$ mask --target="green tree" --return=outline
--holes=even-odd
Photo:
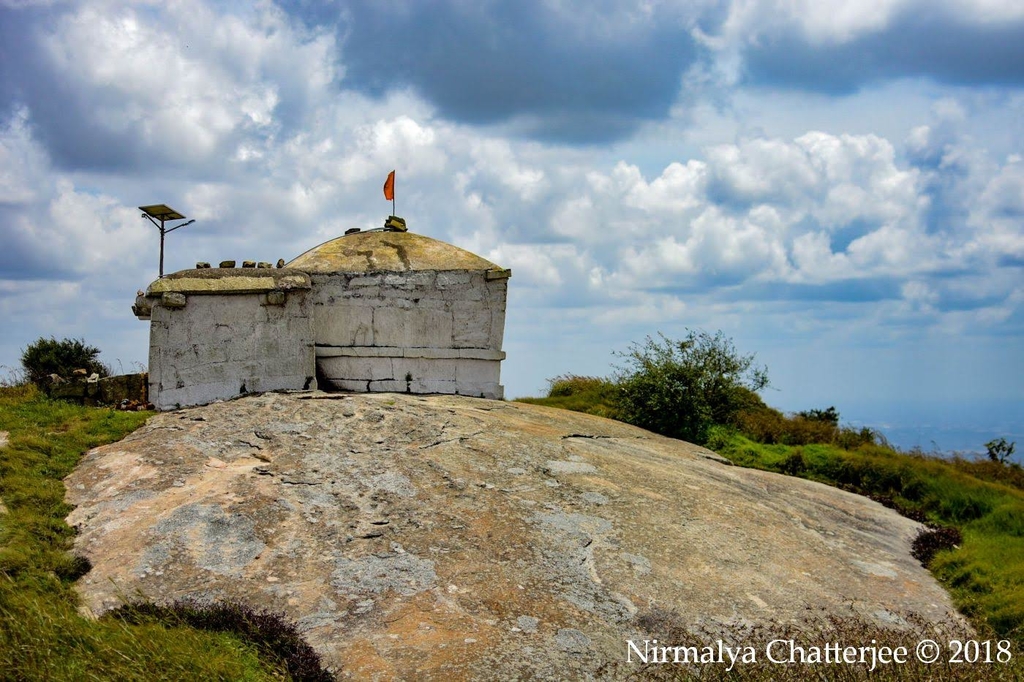
[[[730,424],[739,410],[750,406],[754,393],[769,385],[767,368],[754,366],[754,355],[740,355],[732,342],[720,331],[713,335],[703,331],[687,330],[687,336],[681,340],[673,340],[659,333],[659,339],[648,337],[643,345],[634,344],[628,352],[616,354],[625,359],[625,365],[617,368],[616,380],[619,386],[618,401],[623,420],[664,435],[700,444],[706,443],[709,430],[715,424]]]
[[[96,373],[106,377],[109,373],[105,366],[97,360],[100,349],[85,344],[81,339],[63,339],[59,341],[52,337],[48,339],[41,337],[24,350],[21,357],[21,362],[29,381],[41,387],[47,385],[49,375],[57,374],[65,378],[69,377],[75,369],[85,369],[89,374]]]
[[[1005,438],[999,438],[991,441],[985,444],[988,456],[993,461],[1002,464],[1006,464],[1015,451],[1015,442],[1008,443]]]

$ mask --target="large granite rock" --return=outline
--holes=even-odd
[[[945,592],[908,552],[919,525],[868,499],[810,482],[726,465],[707,450],[602,418],[527,405],[448,396],[304,394],[267,394],[157,416],[126,440],[91,451],[67,481],[78,549],[95,567],[79,584],[85,603],[97,614],[136,594],[160,601],[186,596],[237,600],[288,614],[341,675],[365,678],[574,677],[592,675],[603,662],[624,660],[628,638],[642,638],[637,617],[655,609],[674,611],[685,624],[700,626],[795,623],[811,609],[859,617],[882,626],[900,626],[908,615],[939,622],[954,613]]]

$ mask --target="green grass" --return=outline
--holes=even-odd
[[[598,416],[615,419],[619,419],[619,411],[615,403],[617,388],[614,383],[605,379],[594,377],[587,377],[569,374],[550,380],[549,396],[544,398],[518,398],[517,402],[541,405],[591,414]]]
[[[174,680],[189,679],[232,680],[277,680],[289,678],[283,663],[244,639],[230,633],[201,631],[158,622],[134,624],[115,618],[88,619],[80,615],[73,581],[88,570],[88,562],[69,554],[75,532],[63,521],[72,508],[64,502],[64,479],[87,449],[120,439],[144,423],[151,413],[131,413],[85,407],[44,399],[33,386],[0,387],[0,431],[10,432],[8,446],[0,449],[0,498],[6,511],[0,511],[0,679],[25,680]]]

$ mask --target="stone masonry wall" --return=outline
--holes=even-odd
[[[310,314],[311,298],[306,289],[284,292],[201,295],[166,294],[153,306],[151,314],[150,373],[150,398],[157,409],[166,410],[180,406],[199,405],[248,393],[274,390],[315,388],[315,362]]]
[[[446,393],[501,398],[500,367],[504,329],[507,277],[495,277],[486,271],[422,271],[356,274],[312,275],[314,332],[318,368],[323,376],[337,389],[360,391],[394,391],[418,393]]]

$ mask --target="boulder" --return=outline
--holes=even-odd
[[[117,606],[127,594],[163,601],[186,597],[239,601],[288,615],[340,676],[367,679],[411,678],[566,679],[595,676],[626,659],[627,641],[642,639],[652,614],[671,613],[681,626],[709,631],[800,622],[809,612],[853,616],[874,627],[907,628],[957,617],[945,592],[909,552],[920,525],[871,500],[809,481],[730,466],[708,450],[602,418],[536,406],[453,396],[306,393],[260,395],[156,416],[124,441],[90,451],[66,482],[77,549],[94,567],[78,584],[83,601],[96,614]]]

